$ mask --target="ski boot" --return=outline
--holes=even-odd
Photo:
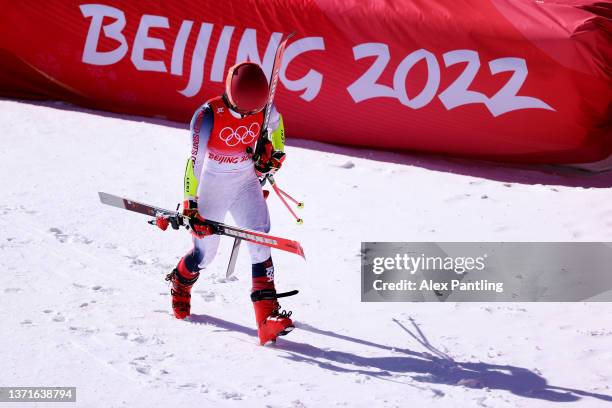
[[[251,299],[253,302],[259,339],[262,346],[270,342],[275,342],[277,337],[286,335],[294,329],[294,325],[290,317],[293,312],[282,310],[277,300],[277,295],[275,289],[265,289],[255,291],[251,293]]]
[[[199,276],[199,272],[192,273],[185,268],[181,268],[182,262],[174,270],[166,276],[165,280],[172,283],[171,293],[172,299],[172,305],[174,316],[178,319],[183,319],[190,315],[190,307],[191,289],[193,285],[197,280]],[[185,271],[180,271],[180,269],[185,269]]]

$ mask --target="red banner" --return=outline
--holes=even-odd
[[[198,0],[175,2],[151,1],[0,1],[0,95],[14,97],[59,99],[99,109],[187,121],[198,106],[211,96],[221,94],[225,72],[233,63],[246,60],[258,62],[270,73],[275,49],[284,34],[297,31],[286,50],[276,102],[284,117],[289,136],[343,144],[389,149],[405,149],[526,162],[573,163],[599,160],[611,155],[612,40],[611,3],[579,1],[474,0],[455,2],[441,0],[384,2],[317,0],[290,2],[279,0],[245,0],[226,2]]]

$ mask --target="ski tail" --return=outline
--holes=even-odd
[[[269,89],[269,93],[264,112],[264,119],[262,128],[254,150],[254,154],[253,158],[256,160],[261,153],[261,150],[263,146],[262,139],[267,137],[267,129],[269,124],[270,116],[275,94],[284,53],[288,40],[294,36],[296,32],[292,32],[285,39],[281,41],[276,51],[274,62],[270,79]]]
[[[288,40],[292,38],[295,34],[295,30],[286,37],[279,45],[277,49],[275,54],[275,58],[271,75],[270,80],[269,89],[269,93],[265,108],[264,117],[264,129],[266,129],[269,123],[269,119],[277,85],[283,57],[284,53]]]
[[[98,192],[101,203],[112,206],[154,217],[161,214],[166,215],[181,215],[176,211],[172,211],[149,205],[103,192]]]

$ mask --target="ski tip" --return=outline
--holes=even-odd
[[[289,252],[296,254],[300,256],[305,260],[305,254],[303,249],[299,242],[295,241],[290,241],[283,247],[285,248],[279,248]]]

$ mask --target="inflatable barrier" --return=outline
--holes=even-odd
[[[283,114],[289,136],[340,144],[387,149],[414,150],[522,162],[561,163],[591,162],[604,159],[612,153],[611,127],[612,71],[612,3],[589,1],[470,0],[459,2],[440,0],[421,1],[247,0],[234,1],[190,0],[178,2],[133,0],[122,1],[0,0],[0,96],[21,98],[58,99],[98,109],[187,121],[197,106],[210,97],[222,93],[225,72],[233,63],[251,59],[270,72],[275,48],[285,34],[296,31],[283,60],[277,104]]]

